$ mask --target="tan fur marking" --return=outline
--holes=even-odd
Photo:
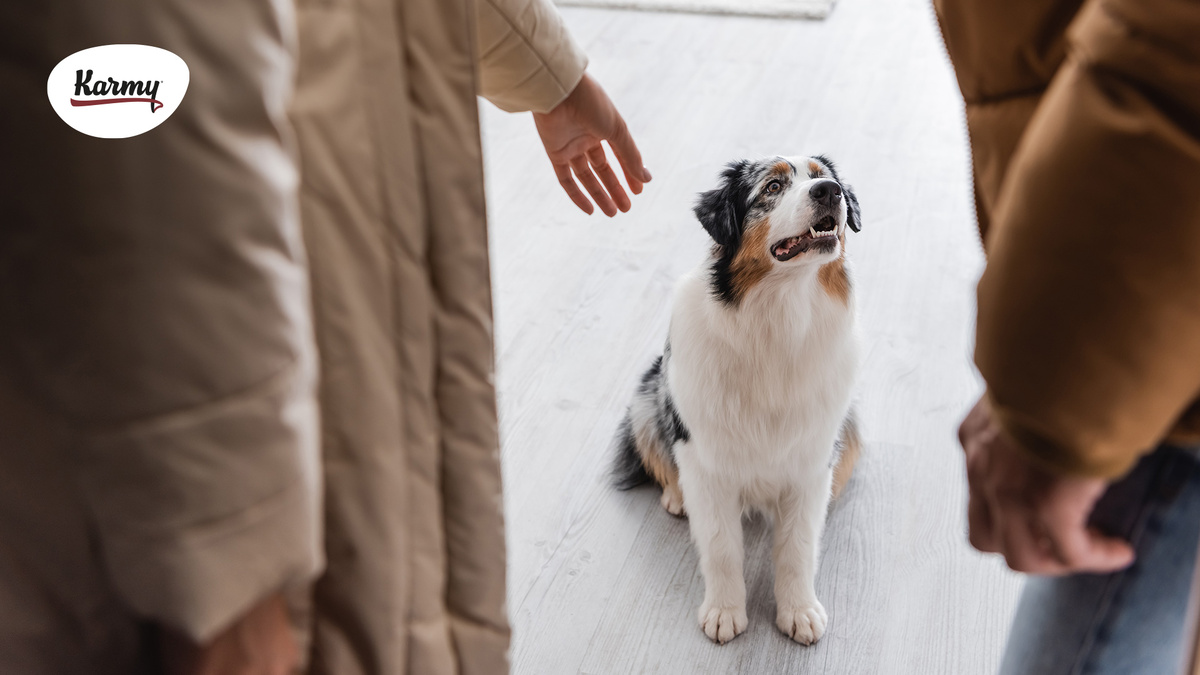
[[[648,428],[642,428],[636,438],[636,446],[644,467],[654,480],[661,486],[677,482],[678,478],[677,468],[670,459],[668,452],[662,447],[653,431]]]
[[[832,262],[823,265],[818,272],[818,281],[830,296],[838,299],[844,304],[848,304],[850,289],[850,280],[845,265],[844,252],[843,256]]]
[[[664,486],[678,482],[678,472],[676,466],[659,452],[655,452],[643,455],[644,464],[648,472],[660,486]]]
[[[823,176],[823,170],[821,166],[817,162],[810,160],[808,164],[809,174],[810,178],[815,178]]]
[[[730,265],[732,289],[736,297],[740,299],[769,273],[772,267],[772,260],[766,244],[770,229],[769,219],[764,219],[748,226],[742,241],[741,245]]]
[[[792,165],[786,161],[779,161],[771,169],[772,174],[784,174],[789,175],[792,173],[793,169]]]
[[[682,494],[679,485],[678,468],[671,459],[669,453],[662,447],[653,431],[647,428],[642,428],[635,438],[635,445],[644,467],[653,480],[662,488],[663,494],[660,502],[667,511],[676,516],[685,516]]]
[[[832,495],[835,500],[842,493],[851,477],[853,470],[860,455],[862,443],[854,416],[852,411],[843,424],[840,438],[842,451],[837,464],[834,468]]]

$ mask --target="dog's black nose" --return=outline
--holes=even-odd
[[[831,206],[837,203],[841,199],[842,193],[840,186],[836,181],[826,179],[818,181],[811,186],[809,192],[811,198],[820,203],[827,206]]]

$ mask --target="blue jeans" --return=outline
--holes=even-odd
[[[1001,675],[1177,675],[1190,635],[1183,634],[1200,533],[1200,463],[1193,452],[1164,447],[1144,457],[1126,477],[1113,485],[1098,503],[1090,522],[1105,532],[1127,539],[1136,548],[1137,560],[1129,569],[1109,575],[1079,575],[1057,578],[1029,577],[1018,606],[1000,670]]]

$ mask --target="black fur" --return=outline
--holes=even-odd
[[[637,451],[636,442],[633,432],[631,416],[627,413],[620,425],[617,437],[617,450],[612,472],[613,485],[620,490],[627,490],[651,481],[651,477],[647,472]]]
[[[856,195],[848,185],[842,183],[843,191],[847,205],[847,226],[856,233],[861,231],[861,224],[862,220],[860,207]]]
[[[642,377],[632,405],[653,405],[654,431],[662,448],[669,453],[677,442],[690,440],[690,434],[673,403],[666,381],[666,362],[670,357],[670,346],[668,342],[663,356],[658,357]],[[617,453],[612,472],[614,485],[620,490],[627,490],[650,481],[651,477],[646,471],[638,451],[631,413],[627,413],[620,426],[617,437]]]
[[[715,297],[724,304],[735,307],[741,299],[733,286],[732,262],[737,251],[737,247],[729,247],[719,246],[716,257],[710,269],[711,285]]]
[[[666,443],[666,448],[673,448],[676,442],[690,442],[690,433],[678,413],[666,381],[666,363],[670,358],[671,347],[669,340],[665,346],[663,357],[655,362],[658,367],[659,389],[662,395],[660,413],[657,419],[659,434]],[[654,370],[653,365],[650,370]]]
[[[743,222],[748,211],[753,186],[747,177],[752,164],[747,161],[729,163],[723,173],[721,185],[715,189],[700,194],[694,209],[694,213],[716,244],[734,253],[741,239]]]
[[[749,174],[752,166],[747,160],[729,164],[723,173],[721,185],[717,188],[701,194],[694,209],[695,214],[716,244],[716,258],[711,269],[713,292],[719,300],[730,305],[737,305],[738,298],[732,283],[731,264],[740,244],[746,215],[749,211],[753,188],[752,178]]]

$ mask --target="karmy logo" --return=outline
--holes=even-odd
[[[94,47],[77,52],[65,58],[51,71],[47,84],[47,92],[52,107],[62,120],[78,131],[97,138],[127,138],[147,132],[166,121],[181,104],[189,83],[190,72],[185,62],[172,52],[156,47],[132,44],[115,44]]]

